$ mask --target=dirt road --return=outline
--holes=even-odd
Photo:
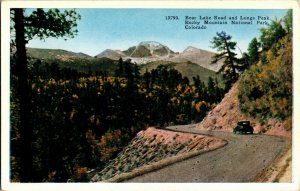
[[[264,168],[268,167],[271,163],[286,147],[288,143],[286,139],[273,136],[261,135],[236,135],[232,133],[212,131],[205,131],[197,129],[190,125],[183,126],[172,126],[165,129],[170,130],[209,135],[227,140],[228,142],[227,146],[183,161],[165,167],[156,171],[139,176],[129,180],[126,182],[253,182],[255,178]]]

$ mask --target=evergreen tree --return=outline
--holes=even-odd
[[[115,72],[115,76],[118,77],[122,77],[124,72],[123,63],[123,59],[121,58],[119,58],[118,63],[118,67]]]
[[[215,87],[215,83],[213,79],[214,78],[209,77],[208,80],[207,86],[208,100],[209,103],[215,103],[217,99],[216,96],[217,96],[216,94]]]
[[[32,152],[32,140],[33,128],[30,123],[31,119],[30,93],[30,89],[28,79],[28,68],[26,50],[26,45],[28,41],[36,37],[40,39],[44,39],[48,37],[73,37],[77,34],[76,21],[81,17],[73,10],[66,10],[62,13],[57,9],[50,9],[46,12],[42,9],[37,9],[25,18],[23,9],[15,8],[17,9],[12,9],[13,18],[15,34],[16,56],[16,75],[18,80],[16,89],[20,103],[20,122],[19,126],[20,130],[21,147],[20,162],[21,160],[20,169],[20,178],[22,182],[32,181],[33,176],[32,159],[33,159]]]
[[[292,9],[288,10],[288,11],[283,20],[284,24],[284,29],[287,31],[285,32],[292,35],[293,15]]]
[[[234,51],[236,46],[236,42],[231,41],[232,36],[226,34],[226,32],[222,31],[221,33],[217,32],[217,36],[215,36],[211,42],[212,46],[212,48],[217,49],[218,53],[219,51],[220,53],[215,54],[211,62],[213,64],[217,63],[220,60],[224,60],[224,63],[221,68],[219,72],[222,72],[227,85],[229,86],[238,79],[237,66],[238,59],[236,57],[237,54],[232,51]]]
[[[249,59],[250,59],[249,55],[247,53],[243,53],[241,58],[239,58],[237,62],[238,64],[237,63],[237,68],[239,72],[242,72],[250,67],[250,63]]]
[[[129,59],[125,61],[124,64],[124,75],[128,81],[132,82],[134,77],[133,72],[132,63],[131,65],[131,60]]]
[[[263,51],[264,50],[269,50],[273,44],[274,44],[280,39],[286,35],[286,32],[283,27],[281,23],[281,20],[276,20],[278,19],[271,21],[271,23],[268,27],[264,28],[261,28],[261,34],[260,39]]]
[[[134,77],[136,81],[140,80],[140,73],[139,68],[137,64],[134,64],[133,69],[133,71]]]
[[[143,80],[145,87],[149,89],[150,88],[151,76],[150,71],[149,73],[147,68],[146,71],[143,76]]]
[[[258,42],[256,38],[253,38],[249,44],[248,47],[248,52],[249,64],[251,65],[257,63],[259,59],[259,55],[260,55],[259,53],[260,43]]]

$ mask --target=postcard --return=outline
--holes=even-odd
[[[245,3],[233,1],[54,1],[4,1],[1,5],[1,139],[1,184],[3,190],[97,190],[214,190],[218,189],[233,190],[247,189],[252,190],[299,190],[298,160],[299,132],[297,128],[299,111],[298,67],[299,57],[296,53],[299,48],[299,4],[295,1],[249,1]]]

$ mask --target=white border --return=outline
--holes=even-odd
[[[299,31],[299,5],[296,0],[274,1],[265,0],[261,1],[198,1],[194,0],[186,1],[125,1],[25,1],[2,1],[1,4],[1,97],[1,176],[1,189],[10,191],[17,190],[41,190],[45,191],[50,190],[100,190],[129,190],[133,191],[148,190],[170,190],[174,191],[181,190],[187,191],[202,190],[222,190],[226,191],[239,190],[270,190],[274,191],[291,190],[300,190],[299,177],[300,173],[299,164],[300,144],[299,146],[300,130],[297,126],[300,122],[300,113],[299,109],[300,103],[299,97],[300,92],[299,79],[300,64],[299,45],[300,40]],[[35,8],[33,7],[54,8],[127,8],[199,8],[224,9],[293,9],[293,17],[294,21],[293,30],[294,34],[293,39],[293,56],[294,88],[293,139],[293,179],[292,183],[69,183],[65,184],[53,183],[37,183],[33,184],[27,183],[9,183],[9,101],[10,96],[9,85],[9,75],[10,71],[9,64],[9,26],[10,8]]]

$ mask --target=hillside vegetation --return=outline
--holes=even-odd
[[[292,109],[293,105],[292,101],[293,97],[293,73],[292,69],[293,59],[292,61],[293,54],[292,43],[293,39],[292,30],[292,11],[290,10],[283,19],[283,23],[281,20],[275,20],[267,27],[261,29],[260,43],[262,48],[256,61],[242,76],[240,84],[238,88],[240,92],[238,96],[241,107],[241,111],[246,114],[256,117],[262,121],[265,121],[271,118],[282,120],[288,119],[291,124],[292,116]],[[255,48],[249,45],[249,50],[254,50]]]
[[[217,106],[211,111],[208,114],[200,124],[198,124],[198,128],[214,130],[219,130],[232,131],[238,121],[243,120],[249,120],[254,127],[255,133],[264,133],[281,136],[291,137],[292,123],[292,111],[293,105],[292,101],[293,95],[293,88],[292,53],[293,51],[292,46],[291,11],[289,11],[282,21],[274,21],[266,28],[261,29],[260,42],[255,37],[249,45],[248,53],[243,55],[242,60],[248,64],[248,68],[241,74],[240,78]]]
[[[242,75],[239,87],[239,93],[238,97],[240,102],[241,111],[248,114],[259,118],[263,120],[270,118],[275,118],[282,119],[291,118],[293,93],[292,82],[293,77],[292,72],[292,42],[289,37],[285,37],[273,45],[272,44],[272,49],[266,52],[266,57],[264,61],[260,60],[257,64],[252,66],[249,70]]]

